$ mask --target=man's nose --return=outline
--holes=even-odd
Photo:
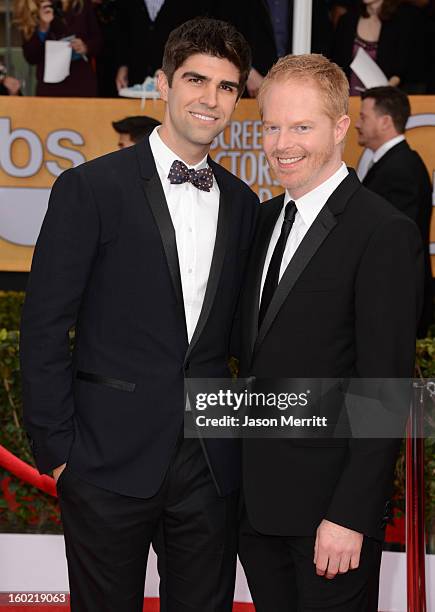
[[[281,129],[279,132],[278,138],[276,144],[277,150],[283,151],[287,149],[291,149],[294,145],[294,139],[291,132],[287,130]]]
[[[200,102],[210,108],[216,107],[217,103],[217,94],[216,87],[210,83],[205,88],[201,95]]]

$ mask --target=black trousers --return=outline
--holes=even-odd
[[[377,612],[380,567],[382,548],[381,542],[364,537],[359,568],[337,576],[330,580],[316,574],[314,562],[314,537],[284,537],[263,535],[254,530],[250,523],[245,508],[240,528],[239,541],[239,555],[247,577],[256,612]]]
[[[199,441],[191,439],[180,442],[161,489],[153,498],[145,499],[124,496],[95,486],[85,481],[67,466],[58,481],[58,489],[65,540],[71,598],[72,612],[142,612],[146,566],[150,542],[157,553],[160,578],[161,612],[228,612],[232,610],[236,565],[238,492],[225,497],[219,497]]]

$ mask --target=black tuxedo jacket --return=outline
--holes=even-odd
[[[256,214],[257,197],[243,182],[209,159],[221,193],[215,246],[205,298],[194,336],[188,345],[175,233],[147,138],[137,145],[102,157],[64,172],[54,184],[47,212],[35,250],[22,318],[21,351],[25,426],[31,438],[37,466],[44,473],[67,461],[73,470],[91,483],[123,494],[145,498],[153,495],[160,487],[184,422],[184,376],[201,377],[228,376],[229,335]],[[223,494],[239,486],[239,447],[232,441],[207,440],[206,453],[219,491]],[[75,346],[71,357],[68,332],[75,325]]]
[[[212,16],[212,0],[166,0],[153,23],[150,18],[144,0],[120,0],[118,11],[118,64],[128,66],[129,73],[128,77],[130,86],[143,82],[146,76],[153,76],[156,70],[161,68],[164,46],[171,31],[186,21],[198,16]]]
[[[410,93],[420,93],[425,80],[424,51],[424,24],[420,10],[415,7],[406,4],[399,6],[392,18],[382,24],[378,46],[376,62],[388,78],[395,75],[401,78],[400,88]],[[353,47],[356,34],[358,21],[360,17],[359,9],[356,8],[341,16],[334,34],[332,49],[332,60],[342,67],[349,77],[353,54]]]
[[[271,235],[283,203],[282,194],[261,206],[258,223],[241,302],[242,332],[241,374],[262,378],[380,378],[413,377],[416,322],[420,312],[423,268],[421,239],[416,225],[384,200],[363,187],[351,169],[349,174],[330,197],[309,230],[284,273],[262,323],[258,330],[258,310],[261,275]],[[244,440],[244,491],[247,510],[252,525],[261,533],[286,536],[313,536],[323,518],[371,536],[381,538],[387,500],[390,494],[395,461],[401,440],[331,438],[327,439],[258,439]]]
[[[390,202],[393,206],[415,221],[420,230],[424,247],[425,265],[425,290],[423,310],[419,325],[418,336],[424,337],[433,318],[433,298],[431,265],[429,248],[430,238],[430,229],[432,210],[432,184],[426,166],[417,152],[412,150],[406,141],[402,141],[389,150],[369,171],[363,180],[363,184],[369,189],[380,195]]]

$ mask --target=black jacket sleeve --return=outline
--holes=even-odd
[[[54,184],[47,211],[35,249],[22,317],[20,351],[22,372],[24,423],[31,440],[31,445],[38,468],[42,472],[47,472],[67,461],[74,434],[74,400],[72,390],[72,360],[69,341],[69,331],[74,327],[82,298],[99,244],[99,217],[90,187],[80,167],[63,172]]]
[[[421,312],[424,280],[423,249],[418,229],[413,222],[398,214],[379,227],[372,236],[362,257],[355,285],[356,348],[357,352],[356,376],[363,379],[378,378],[382,376],[386,379],[411,379],[414,371],[416,326]],[[337,484],[325,518],[331,521],[372,537],[380,537],[381,529],[379,518],[383,516],[385,505],[391,492],[394,469],[401,442],[400,437],[382,438],[372,437],[355,437],[350,439],[348,459]],[[404,425],[407,415],[398,411],[397,417]]]

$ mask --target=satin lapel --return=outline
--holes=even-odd
[[[310,228],[290,262],[282,277],[277,289],[272,299],[258,333],[254,348],[254,354],[258,349],[289,293],[304,270],[321,245],[338,222],[336,217],[344,211],[350,198],[361,188],[361,184],[353,168],[348,168],[349,174],[339,185],[330,197]]]
[[[258,327],[259,307],[261,283],[266,256],[273,231],[282,208],[284,197],[284,193],[273,201],[265,205],[264,219],[258,228],[256,237],[253,244],[251,261],[249,267],[247,281],[247,286],[250,288],[245,297],[245,302],[249,308],[250,316],[248,320],[249,330],[250,355],[252,355],[256,338],[258,334]]]
[[[164,193],[157,170],[151,178],[142,180],[146,197],[159,230],[176,298],[185,324],[185,317],[183,296],[175,231],[172,222]]]
[[[279,283],[276,291],[271,301],[258,333],[254,348],[254,355],[263,340],[289,293],[308,264],[330,232],[337,223],[336,219],[326,205],[321,211],[307,233],[286,269]]]
[[[218,183],[220,193],[218,218],[215,242],[207,285],[203,303],[200,315],[186,355],[187,359],[201,335],[207,322],[217,291],[220,279],[227,246],[228,233],[231,211],[230,207],[231,195],[226,189],[225,180],[221,179],[221,174],[219,170],[219,166],[209,159],[209,164],[212,168],[216,179]]]

